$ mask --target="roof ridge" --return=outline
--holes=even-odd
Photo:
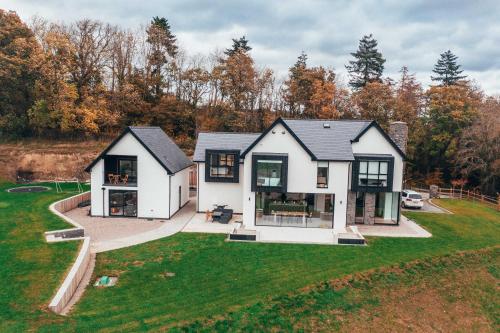
[[[206,131],[201,131],[197,134],[247,134],[258,135],[262,133],[256,132],[222,132],[218,131],[214,132]]]
[[[322,121],[341,122],[371,122],[374,120],[355,119],[305,119],[287,118],[281,118],[285,121],[291,121],[289,120],[296,121]]]
[[[127,126],[128,128],[135,129],[161,129],[161,127],[159,126]]]

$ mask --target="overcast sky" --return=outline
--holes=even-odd
[[[287,68],[294,62],[303,49],[308,55],[310,65],[321,65],[334,68],[345,79],[347,74],[344,66],[357,48],[359,40],[364,34],[372,33],[379,43],[379,49],[386,59],[385,75],[397,78],[399,69],[405,65],[426,85],[430,83],[431,71],[440,53],[449,49],[457,55],[467,75],[476,81],[488,94],[500,94],[500,0],[482,1],[462,1],[440,0],[418,1],[323,1],[301,0],[288,1],[252,0],[203,1],[187,0],[94,0],[82,1],[60,0],[3,0],[0,5],[4,9],[15,10],[25,21],[35,14],[53,21],[69,22],[82,18],[92,18],[130,28],[136,28],[149,22],[153,16],[162,16],[168,19],[181,47],[185,49],[189,55],[210,53],[216,49],[223,49],[231,46],[231,39],[246,35],[253,49],[251,53],[258,65],[271,68],[280,76],[286,75]]]

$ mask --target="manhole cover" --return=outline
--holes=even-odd
[[[14,193],[21,193],[38,192],[42,192],[47,191],[51,188],[43,186],[21,186],[23,187],[19,187],[8,189],[7,188],[7,192]]]

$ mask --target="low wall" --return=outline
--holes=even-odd
[[[77,228],[45,232],[46,236],[50,235],[62,237],[65,240],[73,240],[68,237],[76,237],[75,240],[83,240],[79,253],[74,263],[59,289],[49,305],[49,309],[58,314],[64,309],[73,296],[85,274],[91,260],[90,245],[90,237],[84,237],[84,230],[82,226],[70,218],[62,214],[77,207],[79,203],[90,199],[90,192],[85,192],[56,202],[50,205],[49,210]]]
[[[89,200],[91,196],[91,192],[89,191],[71,197],[57,202],[54,204],[54,208],[60,213],[64,213],[70,210],[77,208],[78,204],[79,204],[84,201]]]
[[[49,305],[50,310],[56,313],[60,313],[65,307],[73,296],[77,288],[85,273],[90,262],[90,238],[85,236],[80,250],[78,256],[65,279],[52,300]]]

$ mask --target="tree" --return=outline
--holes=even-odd
[[[39,74],[37,66],[41,51],[33,33],[19,18],[15,12],[0,10],[0,136],[19,136],[28,134],[28,120],[27,111],[34,102],[34,92],[35,82]]]
[[[392,84],[386,82],[369,82],[364,87],[353,94],[353,99],[358,112],[361,119],[372,120],[376,120],[383,128],[387,129],[390,121],[393,117],[395,101]]]
[[[458,81],[465,79],[468,76],[464,75],[460,75],[464,70],[460,70],[460,66],[457,62],[458,57],[449,50],[439,55],[441,59],[438,59],[437,63],[434,67],[433,72],[437,74],[437,76],[431,76],[431,80],[440,82],[440,84],[445,86],[454,85],[458,83]]]
[[[382,73],[383,73],[385,60],[377,48],[378,42],[373,38],[372,34],[366,35],[359,41],[359,46],[356,52],[350,54],[356,59],[350,61],[346,68],[350,75],[350,79],[349,84],[355,89],[363,88],[367,83],[374,82],[381,82]]]
[[[252,49],[248,44],[248,41],[245,36],[240,37],[242,38],[236,39],[232,39],[233,43],[232,48],[226,49],[224,53],[228,56],[231,56],[235,54],[240,52],[247,53]]]
[[[478,110],[482,96],[473,86],[465,85],[439,86],[432,87],[426,92],[427,104],[427,112],[422,120],[424,131],[421,135],[423,139],[415,148],[415,155],[427,159],[426,163],[419,163],[418,167],[422,174],[428,174],[439,168],[443,173],[444,181],[448,182],[453,178],[454,166],[452,162],[456,158],[461,136],[464,130],[469,127],[477,116]]]
[[[411,74],[406,66],[403,66],[400,71],[401,75],[399,80],[396,85],[394,113],[391,120],[393,120],[406,122],[410,128],[410,133],[412,126],[423,112],[424,104],[424,92],[421,84],[416,79],[415,74]]]
[[[154,17],[151,22],[147,30],[147,40],[146,40],[150,47],[149,54],[147,55],[148,65],[147,63],[150,91],[153,98],[157,103],[163,94],[163,90],[166,86],[165,77],[165,72],[169,63],[176,55],[178,51],[177,43],[175,35],[171,32],[171,28],[168,22],[165,18]]]
[[[471,126],[462,132],[461,140],[456,159],[460,174],[470,179],[469,183],[475,184],[480,186],[483,193],[487,193],[494,195],[500,191],[500,97],[490,97],[483,102],[479,109],[479,114]]]

